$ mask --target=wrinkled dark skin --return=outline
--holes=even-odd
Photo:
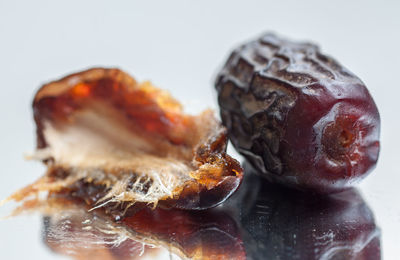
[[[215,86],[218,92],[218,100],[222,119],[229,131],[229,136],[236,149],[258,170],[260,174],[270,180],[301,189],[309,189],[322,193],[342,190],[351,186],[363,178],[375,167],[379,153],[380,118],[376,105],[362,81],[332,58],[321,53],[315,44],[286,41],[270,33],[235,49],[218,75]]]

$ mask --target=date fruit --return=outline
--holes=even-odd
[[[341,190],[351,186],[366,176],[375,167],[379,153],[380,117],[376,106],[370,94],[362,81],[332,58],[321,53],[315,44],[295,42],[280,38],[273,34],[266,34],[259,38],[244,44],[234,50],[218,75],[215,83],[222,120],[228,130],[230,139],[235,147],[259,172],[263,176],[271,180],[301,189],[308,189],[323,193]]]
[[[149,82],[138,83],[122,70],[97,68],[74,74],[44,85],[37,93],[33,102],[34,116],[37,127],[37,150],[33,157],[44,161],[48,167],[48,173],[37,182],[12,196],[13,199],[20,200],[27,196],[41,191],[56,192],[70,192],[86,201],[90,206],[99,207],[112,203],[115,207],[120,206],[122,212],[134,204],[169,207],[185,209],[203,209],[213,207],[225,200],[239,185],[242,178],[242,169],[237,161],[226,154],[227,136],[226,130],[217,120],[209,109],[198,116],[184,115],[181,105],[167,93],[152,86]]]

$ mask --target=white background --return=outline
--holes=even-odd
[[[151,79],[157,86],[167,89],[179,100],[183,101],[188,112],[197,112],[208,107],[217,108],[212,83],[216,70],[226,58],[230,49],[242,41],[256,36],[265,31],[272,30],[294,39],[310,39],[320,44],[325,52],[335,57],[357,75],[366,83],[380,110],[382,122],[381,142],[382,146],[378,167],[360,186],[364,197],[373,210],[378,224],[382,229],[383,259],[398,259],[400,252],[400,168],[400,115],[400,71],[400,1],[351,1],[347,0],[325,1],[320,0],[310,1],[210,1],[99,1],[42,1],[0,1],[0,198],[4,198],[17,189],[33,181],[44,173],[44,167],[38,163],[23,161],[23,153],[33,151],[35,137],[30,104],[35,91],[43,83],[74,71],[94,66],[117,66],[127,71],[140,80]],[[30,216],[0,222],[0,259],[56,259],[41,242],[40,229],[40,218]],[[12,206],[4,206],[0,211],[3,216]]]

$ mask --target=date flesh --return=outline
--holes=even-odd
[[[148,82],[138,83],[129,75],[118,69],[96,68],[74,74],[44,85],[36,94],[33,104],[34,115],[37,126],[37,150],[33,157],[46,163],[48,170],[47,174],[35,183],[15,194],[10,198],[20,200],[44,190],[51,193],[60,192],[72,192],[93,195],[83,199],[92,207],[121,204],[127,209],[135,204],[190,209],[203,209],[213,207],[224,201],[239,185],[242,178],[242,170],[238,162],[226,154],[227,137],[226,130],[217,120],[211,111],[206,111],[196,117],[184,114],[181,105],[167,93],[154,87]]]
[[[301,189],[309,189],[323,193],[341,190],[351,186],[363,178],[375,167],[379,153],[380,117],[376,106],[370,94],[362,81],[332,58],[321,53],[316,45],[291,41],[280,38],[273,34],[268,34],[244,44],[234,50],[218,75],[215,83],[222,120],[228,130],[230,139],[235,147],[259,172],[263,176],[271,180]]]

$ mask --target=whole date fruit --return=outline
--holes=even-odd
[[[229,136],[236,149],[258,170],[261,175],[271,180],[302,189],[309,189],[319,192],[329,192],[336,191],[349,187],[367,175],[375,167],[379,153],[380,118],[376,105],[362,81],[332,58],[321,53],[315,44],[295,42],[280,38],[273,34],[266,34],[235,49],[218,75],[215,83],[222,120],[229,132]]]

